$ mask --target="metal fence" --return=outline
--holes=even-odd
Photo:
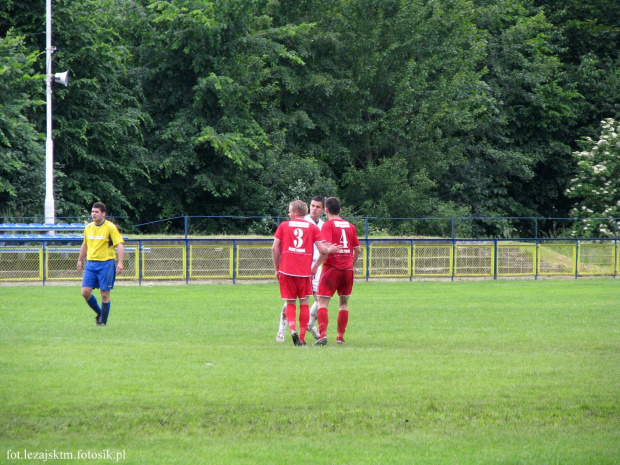
[[[473,277],[493,279],[511,277],[567,276],[577,278],[583,276],[617,276],[620,269],[620,249],[618,239],[580,239],[576,240],[554,239],[507,240],[503,239],[481,240],[405,239],[362,239],[362,252],[355,266],[356,279],[413,279],[436,278],[450,279]],[[272,279],[274,274],[271,252],[272,239],[188,239],[170,239],[126,240],[124,272],[118,276],[119,280],[136,282],[166,280],[186,282],[201,280],[244,281],[249,280]],[[76,267],[81,240],[41,240],[13,239],[0,248],[0,281],[39,281],[44,284],[49,281],[77,281],[82,278]]]
[[[347,219],[356,226],[359,236],[368,239],[375,237],[388,235],[402,237],[425,236],[452,240],[462,238],[490,239],[494,238],[509,239],[530,238],[534,239],[553,238],[589,238],[618,239],[620,218],[554,218],[532,217],[462,217],[440,218],[404,218],[354,217],[345,215]],[[198,235],[226,234],[231,236],[254,235],[272,235],[280,222],[288,219],[284,217],[254,216],[179,216],[144,223],[131,225],[131,229],[142,234],[183,234],[187,238]],[[590,228],[585,231],[583,225],[596,225],[598,228]]]
[[[597,239],[620,239],[619,228],[620,218],[556,218],[534,217],[483,217],[409,218],[356,217],[343,215],[356,226],[359,236],[368,239],[387,235],[401,237],[430,237],[455,240],[461,238],[484,239],[568,239],[584,238]],[[288,218],[277,216],[180,216],[156,220],[133,225],[128,217],[107,217],[120,225],[124,234],[161,235],[165,236],[182,235],[187,239],[191,237],[217,235],[225,234],[231,237],[251,235],[262,236],[271,236],[275,231],[279,223]],[[0,224],[0,241],[4,234],[32,232],[44,232],[54,229],[57,233],[82,230],[85,224],[91,221],[90,217],[70,217],[58,218],[60,222],[54,225],[46,225],[40,217],[6,218]]]

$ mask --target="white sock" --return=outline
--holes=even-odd
[[[308,324],[309,329],[315,325],[317,319],[318,307],[318,303],[319,302],[315,301],[310,310],[310,316]]]
[[[279,332],[282,333],[286,331],[284,330],[288,327],[288,323],[285,314],[286,303],[282,309],[280,323],[279,328]]]

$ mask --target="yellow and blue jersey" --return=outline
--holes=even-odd
[[[116,258],[115,246],[124,241],[115,225],[106,219],[99,227],[94,221],[90,223],[85,227],[84,234],[84,242],[87,247],[87,261],[105,261]]]

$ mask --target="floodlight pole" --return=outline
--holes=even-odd
[[[45,205],[45,223],[51,224],[55,223],[55,210],[53,164],[52,116],[52,55],[53,51],[52,42],[52,29],[51,25],[52,17],[52,0],[46,0],[46,99],[47,121],[46,156],[46,182]]]

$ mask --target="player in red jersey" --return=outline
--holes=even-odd
[[[296,346],[305,345],[305,335],[307,331],[309,316],[309,296],[313,294],[312,285],[312,269],[314,245],[318,247],[320,254],[327,253],[326,248],[322,241],[319,228],[304,219],[308,211],[307,205],[302,200],[296,200],[289,205],[289,214],[290,220],[280,224],[274,236],[274,242],[272,248],[272,256],[276,273],[276,277],[280,285],[281,296],[286,302],[286,309],[285,313],[293,341]],[[296,320],[296,304],[298,298],[300,303],[299,322],[299,334],[297,333]]]
[[[314,274],[323,261],[323,270],[321,274],[317,295],[319,299],[318,321],[320,337],[314,345],[323,345],[327,344],[328,313],[327,308],[330,300],[338,291],[339,301],[339,310],[337,322],[337,343],[344,344],[344,335],[348,321],[348,301],[352,291],[354,275],[354,265],[359,256],[361,250],[355,226],[347,221],[340,218],[341,204],[338,198],[333,197],[326,199],[326,211],[328,220],[323,226],[321,234],[330,253],[337,246],[335,253],[328,255],[322,255],[313,266],[312,270]]]
[[[315,224],[320,230],[324,222],[321,218],[325,208],[325,198],[321,196],[316,196],[311,199],[309,207],[309,214],[304,217],[305,220]],[[310,319],[308,323],[308,330],[317,341],[320,337],[317,327],[314,325],[317,319],[318,305],[318,297],[315,295],[318,290],[318,283],[321,269],[320,269],[313,275],[312,284],[314,302],[310,309]],[[282,308],[280,322],[276,338],[276,342],[283,342],[285,339],[285,330],[288,326],[288,322],[286,316],[286,301]],[[313,256],[313,264],[319,258],[321,254],[315,244]]]

